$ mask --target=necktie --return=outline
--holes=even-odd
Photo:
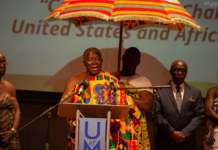
[[[182,101],[183,101],[180,90],[181,88],[178,84],[176,87],[177,90],[176,95],[176,101],[179,112],[180,113]]]

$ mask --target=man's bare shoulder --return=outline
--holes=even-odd
[[[218,87],[213,87],[210,89],[212,89],[217,92],[218,92]]]
[[[86,72],[85,74],[84,72],[80,74],[72,77],[68,80],[67,85],[68,86],[74,87],[77,83],[86,78]]]
[[[218,87],[213,87],[208,90],[208,94],[212,94],[213,95],[214,93],[217,98],[218,94]]]
[[[118,72],[111,72],[111,76],[112,75],[116,77],[117,73]]]

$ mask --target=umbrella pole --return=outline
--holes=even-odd
[[[119,44],[118,58],[117,74],[116,75],[119,80],[120,78],[120,65],[121,55],[122,41],[123,27],[123,21],[121,21],[120,26],[120,31]]]

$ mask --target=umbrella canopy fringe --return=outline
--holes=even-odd
[[[60,12],[57,12],[53,14],[44,19],[44,22],[49,21],[61,20],[59,18],[58,20]]]
[[[86,22],[80,25],[84,26],[83,25],[97,24],[106,24],[111,25],[120,26],[120,24],[116,22],[109,21],[99,20],[95,20],[97,21],[92,21]]]
[[[141,25],[134,28],[134,30],[145,28],[151,27],[155,27],[159,28],[172,30],[175,31],[183,32],[183,30],[181,31],[174,27],[173,26],[169,26],[161,24],[143,24],[145,25]]]
[[[125,15],[127,16],[118,16],[111,19],[112,20],[115,22],[124,21],[137,20],[152,21],[159,22],[165,24],[174,23],[170,20],[168,20],[164,18],[156,16],[144,15],[136,15],[138,16],[134,15],[127,15],[129,16]]]
[[[196,29],[200,32],[201,32],[201,27],[187,20],[180,18],[177,19],[177,18],[173,19],[172,19],[174,23],[180,23],[185,25],[183,26],[192,27]]]
[[[182,4],[177,0],[163,0],[171,3],[180,4]]]
[[[108,16],[101,13],[95,12],[88,11],[84,12],[74,12],[66,14],[61,15],[60,14],[59,19],[66,19],[76,17],[94,17],[98,19],[100,18],[100,19],[108,21],[109,19],[109,17]]]

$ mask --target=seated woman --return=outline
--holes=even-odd
[[[12,84],[2,78],[2,77],[5,73],[7,64],[4,55],[0,53],[0,150],[20,150],[20,146],[18,136],[18,134],[16,134],[10,138],[5,142],[2,142],[2,139],[8,137],[16,132],[17,128],[18,128],[21,116],[20,117],[20,112],[19,105],[16,98],[16,93],[14,88]]]

